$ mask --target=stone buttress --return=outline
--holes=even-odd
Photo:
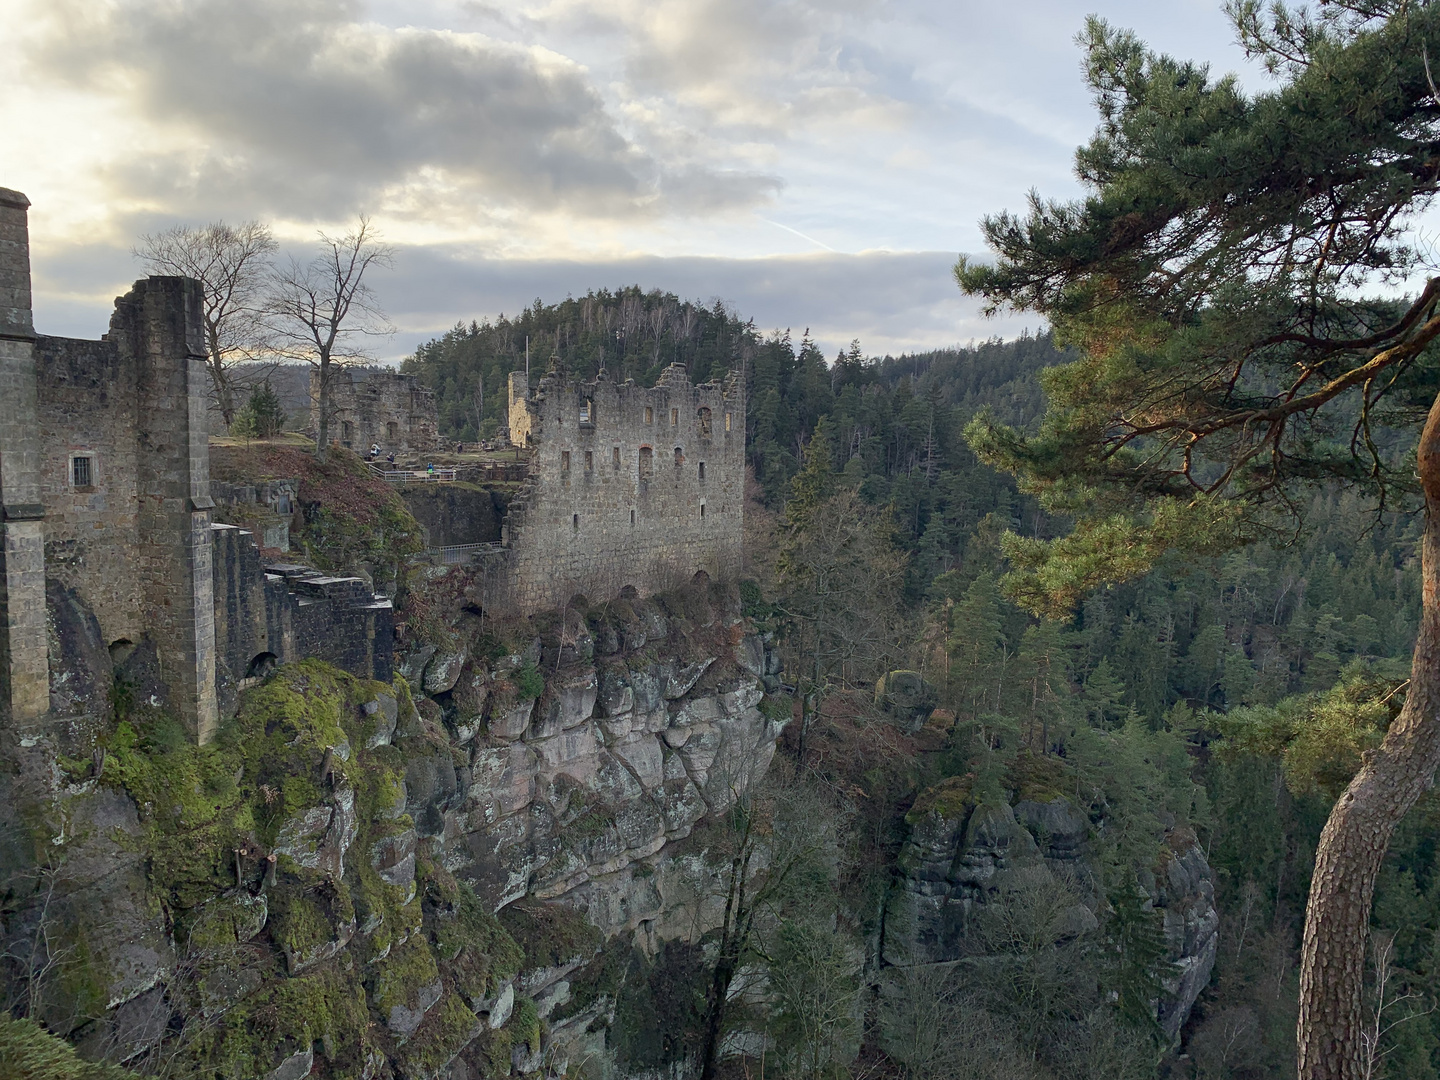
[[[37,420],[35,334],[32,323],[27,211],[29,200],[18,192],[0,188],[0,515],[0,536],[0,681],[0,721],[19,726],[42,718],[49,709],[49,666],[45,601],[44,514],[40,493],[40,432]]]

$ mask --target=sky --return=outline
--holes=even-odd
[[[286,252],[305,257],[319,230],[338,233],[366,213],[396,250],[394,270],[376,272],[372,285],[397,332],[376,355],[391,360],[451,326],[602,287],[636,284],[707,302],[722,298],[764,329],[810,330],[830,356],[857,337],[867,355],[922,350],[1020,332],[1034,317],[985,318],[955,287],[950,270],[960,253],[982,254],[981,216],[1022,206],[1030,189],[1055,199],[1078,196],[1071,155],[1096,124],[1075,39],[1089,13],[1134,30],[1157,50],[1204,61],[1258,90],[1266,80],[1237,47],[1218,0],[989,0],[501,0],[0,0],[7,47],[0,51],[0,184],[29,195],[37,330],[90,338],[104,332],[114,298],[142,272],[131,251],[139,236],[179,223],[267,221]]]

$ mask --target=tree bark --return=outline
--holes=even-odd
[[[322,353],[319,364],[319,411],[315,457],[321,461],[325,459],[329,443],[329,425],[331,409],[330,392],[330,359]]]
[[[1308,903],[1301,957],[1299,1017],[1297,1027],[1297,1069],[1299,1080],[1361,1080],[1364,1052],[1360,1041],[1366,949],[1375,883],[1394,828],[1431,784],[1440,761],[1440,400],[1438,396],[1427,418],[1416,457],[1424,496],[1426,517],[1422,540],[1422,612],[1405,704],[1378,748],[1366,754],[1362,767],[1332,811],[1320,838]]]

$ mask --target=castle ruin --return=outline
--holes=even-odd
[[[376,444],[388,452],[427,452],[439,446],[435,393],[420,386],[416,377],[379,367],[343,366],[330,371],[328,388],[331,406],[329,430],[331,437],[345,447],[362,452]],[[311,430],[319,430],[320,377],[317,369],[311,374]]]
[[[32,319],[27,214],[29,200],[21,193],[0,188],[0,390],[6,402],[0,420],[0,721],[22,728],[55,717],[105,711],[115,674],[181,719],[199,741],[207,740],[245,682],[274,662],[318,655],[367,676],[390,679],[393,626],[390,600],[372,594],[359,579],[325,577],[301,566],[264,567],[252,534],[213,522],[209,470],[208,407],[199,282],[181,277],[148,277],[117,301],[108,334],[96,341],[38,335]]]
[[[572,596],[611,597],[630,587],[643,594],[676,586],[703,569],[715,578],[730,576],[742,563],[745,406],[743,380],[733,371],[724,381],[693,385],[683,364],[671,364],[653,388],[612,381],[603,369],[593,381],[576,382],[551,371],[531,390],[525,371],[512,372],[509,382],[509,436],[513,443],[530,451],[530,474],[509,506],[500,543],[484,560],[485,606],[523,614],[566,603]]]

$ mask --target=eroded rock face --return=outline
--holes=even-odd
[[[1009,903],[1017,890],[1063,888],[1075,901],[1053,928],[1058,939],[1098,929],[1097,910],[1102,901],[1086,851],[1091,822],[1064,797],[1044,802],[1023,799],[1015,804],[940,800],[911,820],[911,834],[901,855],[902,887],[888,904],[883,951],[885,960],[898,966],[948,962],[977,947],[977,920],[989,906]],[[1209,866],[1199,845],[1175,833],[1163,857],[1163,872],[1141,875],[1152,907],[1163,912],[1165,934],[1176,973],[1165,982],[1166,995],[1159,1003],[1158,1018],[1167,1036],[1176,1036],[1208,979],[1215,961],[1219,920]]]
[[[620,931],[659,917],[660,896],[651,888],[634,889],[626,871],[634,862],[652,860],[668,843],[684,838],[703,814],[724,808],[766,772],[780,728],[758,710],[764,691],[759,677],[727,653],[678,662],[637,658],[626,663],[573,667],[549,678],[540,701],[515,703],[494,695],[486,732],[470,741],[470,784],[463,804],[449,814],[445,837],[447,865],[496,906],[525,894],[580,903],[602,920],[602,930]],[[753,635],[732,651],[763,669],[765,648]],[[506,678],[503,659],[490,678]],[[646,641],[657,627],[646,625]]]
[[[576,1001],[576,973],[594,953],[533,969],[506,952],[491,912],[521,898],[560,904],[607,932],[653,943],[692,935],[720,918],[720,900],[694,884],[710,869],[673,845],[764,776],[781,727],[759,708],[775,664],[773,648],[718,604],[693,604],[673,611],[630,597],[616,618],[598,623],[573,611],[557,619],[558,632],[510,639],[506,656],[479,635],[438,651],[426,644],[402,659],[407,681],[385,686],[289,664],[246,694],[284,688],[277,700],[257,699],[244,733],[259,752],[227,743],[223,774],[146,788],[184,795],[161,803],[94,780],[65,790],[68,893],[58,904],[94,959],[96,1008],[80,1035],[96,1054],[133,1056],[154,1048],[196,1017],[226,1032],[226,1052],[249,1075],[276,1080],[307,1075],[438,1080],[492,1074],[500,1046],[519,1072],[555,1071],[539,1040],[509,1039],[516,1027],[550,1015],[570,1046],[603,1045],[607,1002]],[[175,879],[160,881],[171,907],[160,904],[145,841],[173,821],[204,830],[212,794],[223,813],[213,834],[203,832],[179,902]],[[33,754],[51,792],[68,783],[55,768],[56,746],[42,745]],[[0,770],[0,821],[13,782]],[[23,937],[34,929],[21,915],[4,929]]]

